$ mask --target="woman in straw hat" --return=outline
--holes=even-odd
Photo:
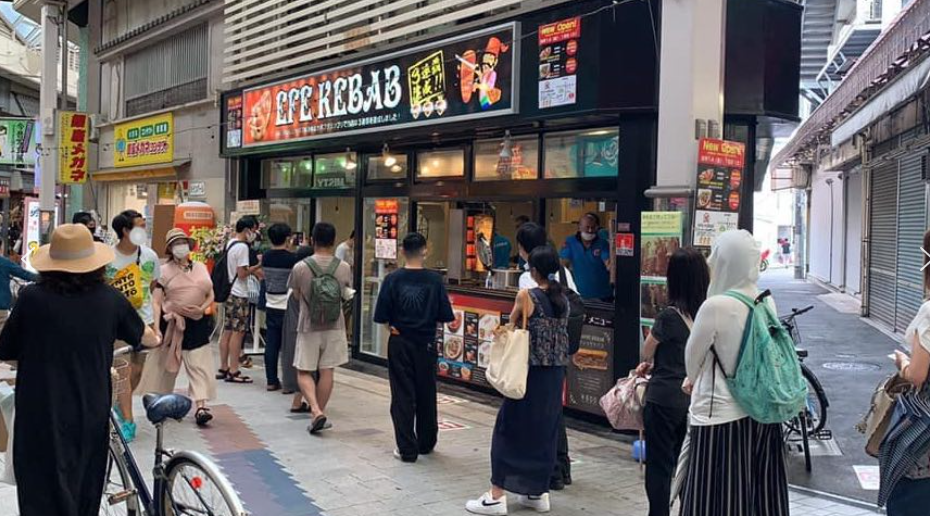
[[[50,244],[38,249],[30,263],[41,274],[37,283],[22,290],[14,310],[0,336],[0,360],[18,362],[13,454],[14,463],[23,466],[15,469],[20,515],[25,516],[92,516],[97,514],[102,495],[107,458],[108,420],[111,403],[111,373],[114,340],[120,339],[136,347],[159,345],[153,330],[147,328],[128,300],[105,281],[104,268],[113,258],[113,251],[103,243],[95,243],[86,226],[69,224],[54,230]]]
[[[137,392],[167,394],[173,392],[177,375],[183,363],[189,382],[189,394],[196,404],[195,421],[200,426],[205,426],[214,418],[205,404],[216,397],[216,381],[213,374],[214,362],[212,349],[208,346],[213,328],[212,308],[214,301],[213,284],[206,266],[202,263],[190,260],[190,255],[194,242],[179,227],[169,231],[166,236],[166,248],[168,259],[161,267],[161,273],[153,296],[155,318],[159,323],[164,342],[162,347],[152,352],[147,360]]]

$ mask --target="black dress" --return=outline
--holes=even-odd
[[[111,367],[113,360],[113,344],[117,339],[139,346],[145,325],[127,299],[112,287],[102,284],[85,293],[68,296],[52,292],[40,284],[23,290],[0,336],[0,360],[18,360],[13,452],[20,516],[97,516],[101,500],[107,457],[109,414],[111,403]]]
[[[567,317],[554,317],[554,310],[543,290],[536,288],[529,291],[536,308],[528,321],[530,336],[530,360],[525,397],[520,400],[505,398],[497,417],[492,437],[491,454],[492,484],[511,493],[536,496],[549,491],[550,479],[555,463],[560,419],[562,415],[562,394],[568,355]]]

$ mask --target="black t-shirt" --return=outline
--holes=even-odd
[[[454,316],[447,292],[441,276],[436,272],[424,269],[409,269],[403,268],[395,271],[387,276],[381,286],[374,314],[374,322],[381,324],[388,324],[396,329],[406,338],[415,342],[429,343],[435,340],[437,323],[445,323],[454,321]]]
[[[654,358],[654,365],[651,378],[648,384],[646,395],[646,401],[658,405],[675,408],[688,408],[691,398],[680,389],[686,375],[685,356],[685,348],[690,334],[690,330],[679,313],[671,308],[666,308],[656,318],[652,331],[654,338],[659,341]]]

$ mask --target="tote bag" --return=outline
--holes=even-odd
[[[866,437],[865,452],[872,457],[879,457],[880,446],[886,435],[893,414],[897,396],[908,389],[910,384],[896,373],[884,379],[877,386],[872,396],[869,410],[860,423],[856,424],[856,429]]]
[[[645,393],[648,379],[637,376],[632,370],[628,377],[618,379],[616,385],[600,398],[599,405],[605,413],[610,424],[615,430],[635,430],[640,431],[644,430],[643,419],[643,411],[645,404]]]
[[[525,396],[527,379],[529,368],[529,356],[530,336],[527,328],[527,310],[523,309],[522,329],[509,324],[496,334],[490,351],[489,364],[486,375],[488,382],[499,392],[504,396],[511,399],[520,400]],[[520,293],[528,298],[525,290]]]

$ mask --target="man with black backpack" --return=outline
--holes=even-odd
[[[309,402],[313,417],[311,424],[308,428],[309,434],[315,434],[329,427],[325,411],[333,390],[335,368],[348,362],[348,343],[343,308],[343,297],[348,295],[352,286],[352,274],[349,265],[335,257],[336,229],[331,223],[321,222],[315,225],[312,231],[314,254],[297,263],[292,270],[288,283],[294,297],[299,300],[300,305],[294,361],[298,374],[298,385],[303,396]],[[314,380],[312,373],[318,371],[318,383]]]
[[[569,304],[569,322],[568,326],[569,340],[569,355],[577,352],[580,342],[580,335],[584,320],[584,303],[577,293],[574,281],[570,271],[563,267],[556,276],[568,298]],[[572,483],[570,459],[564,417],[560,421],[557,449],[556,463],[550,481],[550,490],[561,490]],[[528,222],[520,226],[516,235],[518,252],[524,263],[528,260],[528,256],[538,247],[549,245],[547,236],[544,229],[536,223]],[[532,289],[538,286],[531,276],[528,270],[521,275],[518,286],[522,289]]]

